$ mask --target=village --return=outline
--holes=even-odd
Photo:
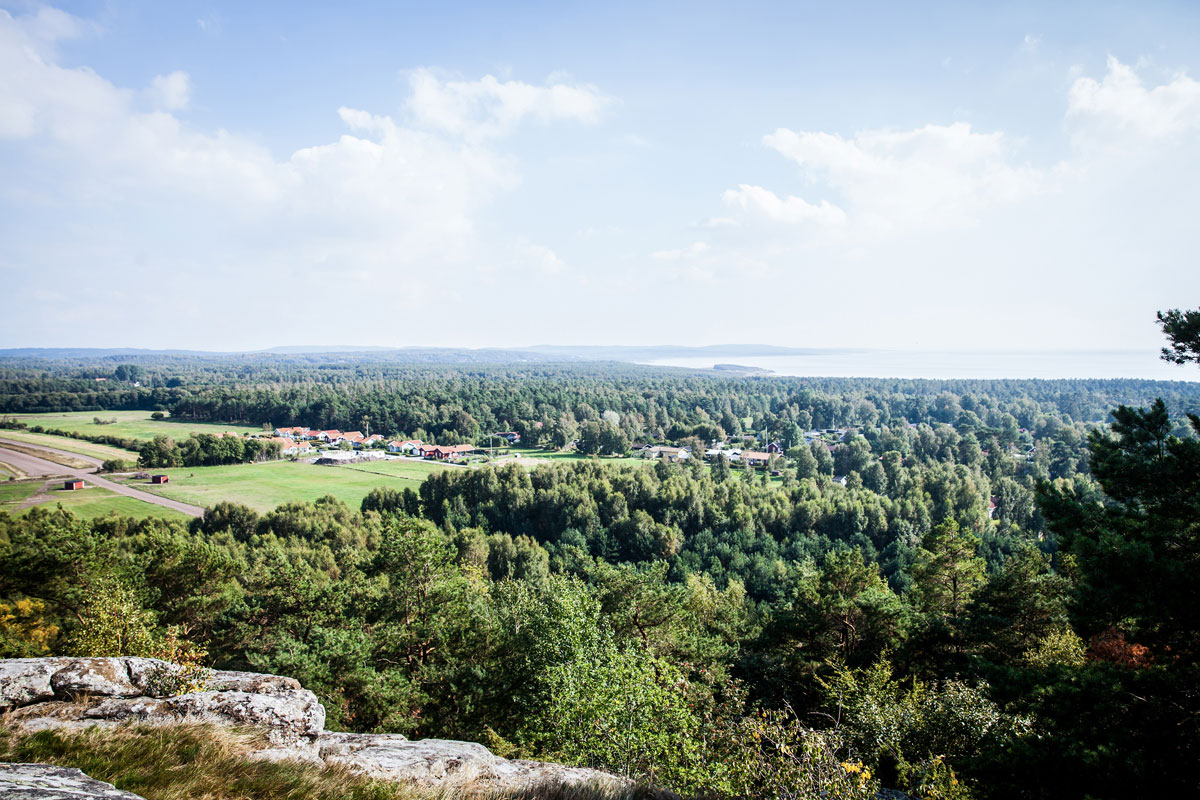
[[[389,440],[380,434],[364,435],[361,431],[317,430],[298,426],[275,428],[269,441],[278,443],[284,456],[300,456],[320,452],[324,457],[340,460],[331,450],[347,453],[343,459],[365,451],[383,451],[392,455],[438,461],[459,462],[477,454],[482,455],[487,449],[468,444],[439,445],[412,439]],[[703,454],[703,459],[711,463],[723,458],[731,464],[755,468],[775,468],[784,466],[787,442],[769,441],[762,450],[748,449],[747,443],[760,443],[761,436],[747,434],[739,437],[728,437],[722,442],[715,442]],[[662,459],[671,463],[686,461],[694,457],[692,447],[634,443],[627,455],[647,459]],[[850,430],[846,429],[810,430],[804,436],[805,446],[820,440],[831,452]],[[521,436],[516,431],[492,433],[490,437],[510,446],[520,444]],[[576,450],[580,442],[576,440],[570,443],[569,450]]]

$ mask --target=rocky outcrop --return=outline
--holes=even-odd
[[[324,728],[325,712],[316,697],[291,678],[238,672],[214,672],[205,691],[166,697],[163,687],[171,683],[162,679],[172,673],[176,667],[159,660],[140,658],[54,658],[0,660],[0,710],[9,710],[12,720],[28,730],[61,727],[109,726],[129,721],[157,724],[187,720],[215,722],[219,724],[262,727],[274,746],[310,745]]]
[[[78,769],[60,767],[42,764],[0,764],[0,796],[8,800],[143,800],[140,796],[115,789],[112,785],[90,778]]]
[[[8,720],[28,731],[58,728],[107,727],[130,723],[166,725],[184,721],[202,721],[225,725],[262,728],[269,745],[250,754],[250,758],[275,761],[288,760],[341,767],[355,774],[431,788],[471,785],[487,789],[508,789],[548,783],[572,785],[599,784],[617,787],[629,782],[603,772],[554,764],[500,758],[478,743],[431,739],[410,741],[400,734],[355,734],[324,731],[325,711],[315,696],[292,678],[253,673],[214,671],[203,690],[169,697],[161,688],[171,684],[162,678],[176,668],[164,662],[138,658],[47,658],[0,660],[0,711],[7,711]]]
[[[624,785],[628,781],[597,771],[556,764],[499,758],[479,743],[434,739],[411,741],[398,734],[357,734],[325,732],[317,740],[319,757],[322,763],[341,766],[352,772],[381,780],[399,780],[423,787],[435,787],[452,784],[476,784],[493,786],[516,787],[549,783],[575,785],[602,783],[614,786]]]

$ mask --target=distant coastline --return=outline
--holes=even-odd
[[[724,363],[713,365],[712,370],[721,371],[741,375],[766,375],[775,374],[774,370],[763,367]]]

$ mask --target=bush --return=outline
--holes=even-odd
[[[731,728],[717,734],[714,740],[714,761],[712,774],[721,778],[705,787],[707,791],[726,796],[786,800],[873,800],[881,787],[868,766],[855,759],[840,756],[847,748],[836,731],[817,731],[803,725],[790,707],[783,710],[762,711],[737,719]]]
[[[202,664],[207,652],[183,638],[183,628],[171,625],[163,635],[156,627],[153,613],[143,607],[136,593],[118,579],[107,577],[97,581],[79,614],[79,623],[68,639],[68,650],[72,655],[106,657],[135,656],[159,659],[167,663],[149,676],[154,696],[172,696],[203,689],[212,673]]]
[[[136,466],[134,462],[121,459],[110,459],[104,461],[101,466],[101,471],[107,473],[128,472],[134,470]]]
[[[99,580],[92,586],[90,594],[79,612],[77,625],[68,638],[68,650],[70,655],[103,657],[136,656],[150,657],[155,653],[154,616],[142,606],[138,597],[127,585],[115,578],[107,577]]]
[[[969,761],[1031,732],[1032,723],[1028,718],[1006,713],[987,697],[988,684],[973,686],[957,679],[928,684],[915,679],[905,684],[893,678],[891,668],[885,660],[861,671],[838,667],[832,678],[820,682],[850,746],[881,773],[885,781],[896,780],[905,788],[921,797],[963,797],[952,765],[957,763],[960,769]],[[920,786],[926,786],[925,795],[918,792]],[[935,793],[929,786],[941,787]]]

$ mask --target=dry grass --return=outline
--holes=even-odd
[[[151,800],[381,800],[665,800],[676,796],[647,789],[604,790],[548,785],[512,792],[497,793],[470,787],[449,792],[415,788],[401,784],[371,780],[340,769],[293,762],[274,763],[248,760],[248,753],[266,746],[261,733],[220,727],[209,724],[177,724],[169,726],[123,726],[109,729],[49,730],[26,734],[9,724],[0,724],[0,761],[45,763],[81,769],[85,774]]]

